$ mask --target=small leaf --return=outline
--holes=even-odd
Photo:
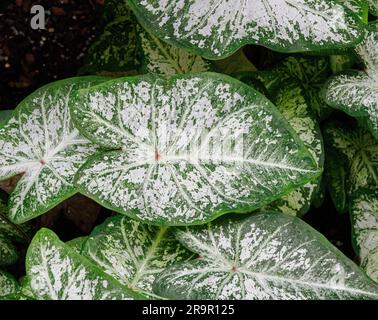
[[[137,56],[136,35],[136,25],[131,12],[129,14],[118,18],[110,23],[105,27],[104,31],[91,46],[86,57],[86,61],[84,65],[80,70],[80,74],[91,74],[91,73],[107,75],[117,75],[136,74],[140,64]]]
[[[168,79],[155,75],[117,79],[88,90],[81,90],[71,107],[75,123],[85,136],[104,147],[119,149],[90,158],[77,176],[77,184],[82,193],[110,209],[153,224],[176,225],[203,223],[227,212],[247,212],[260,207],[284,195],[318,176],[320,172],[311,155],[283,117],[267,99],[249,87],[230,77],[213,73],[178,75]]]
[[[331,73],[328,57],[289,57],[276,66],[272,71],[280,72],[283,77],[296,79],[303,88],[310,106],[317,118],[321,121],[328,117],[332,110],[330,107],[328,107],[320,95],[320,90]]]
[[[326,152],[325,174],[324,174],[327,187],[333,203],[337,212],[342,213],[346,212],[348,209],[348,194],[347,185],[349,177],[348,161],[343,153],[333,148],[329,148]]]
[[[83,248],[82,254],[91,259],[107,273],[124,285],[151,298],[161,298],[152,293],[152,284],[155,279],[156,275],[175,262],[181,262],[193,257],[193,253],[190,252],[177,241],[166,227],[162,228],[144,225],[139,222],[118,215],[107,220],[100,226],[95,229],[89,237]]]
[[[128,2],[141,24],[160,38],[178,47],[187,48],[208,59],[220,59],[229,56],[244,44],[260,44],[277,51],[290,52],[296,52],[313,50],[321,48],[328,49],[343,46],[352,46],[359,42],[362,35],[360,19],[348,9],[332,1],[318,0],[309,0],[295,1],[287,0],[278,2],[273,0],[240,1],[218,0],[188,0],[184,1],[174,0],[165,2],[154,0],[129,0]]]
[[[18,288],[18,284],[16,279],[10,274],[4,271],[0,270],[0,297],[3,297],[12,294],[16,292]]]
[[[318,232],[299,219],[285,214],[273,213],[260,213],[241,219],[228,219],[209,224],[205,226],[188,228],[177,231],[177,238],[187,247],[200,255],[199,259],[183,263],[179,263],[167,268],[156,280],[153,288],[156,293],[167,298],[182,299],[224,299],[237,300],[274,299],[278,300],[307,299],[378,299],[378,286],[373,282],[350,260],[334,247]]]
[[[22,173],[24,174],[10,195],[8,215],[12,222],[22,223],[46,212],[60,202],[76,193],[76,189],[73,185],[73,178],[77,170],[87,157],[96,151],[96,147],[80,135],[78,131],[72,125],[68,108],[68,101],[73,90],[101,82],[107,78],[93,77],[85,77],[74,79],[68,79],[50,84],[38,90],[21,102],[10,119],[0,130],[0,181]]]
[[[201,57],[193,54],[186,50],[172,46],[162,41],[138,25],[137,30],[138,39],[140,44],[142,67],[142,73],[154,73],[163,74],[168,76],[176,74],[181,74],[191,72],[201,72],[210,71],[211,67],[210,63]]]
[[[37,299],[68,300],[104,300],[141,298],[138,294],[134,293],[106,274],[94,264],[87,259],[80,255],[73,249],[61,242],[53,232],[47,229],[41,229],[34,238],[28,250],[26,258],[26,264],[27,276],[29,277],[31,290]]]
[[[366,71],[348,71],[334,76],[326,83],[322,91],[323,96],[328,105],[341,110],[352,116],[359,117],[365,117],[369,128],[373,135],[378,139],[378,22],[370,24],[363,42],[356,47],[356,51],[364,62],[366,67]]]
[[[14,264],[18,259],[18,253],[16,247],[5,237],[1,234],[0,235],[0,266],[5,266]]]
[[[358,189],[368,187],[378,187],[378,141],[367,131],[363,128],[359,127],[354,129],[345,125],[338,123],[329,123],[324,130],[324,137],[327,146],[335,149],[343,154],[347,161],[347,165],[344,164],[344,160],[336,159],[338,165],[348,168],[346,180],[346,189],[348,200],[347,204],[349,205],[349,200],[352,194]],[[328,188],[333,188],[339,181],[334,182],[336,183],[328,184]],[[340,191],[335,190],[330,192],[336,194]],[[339,199],[334,200],[339,202]]]
[[[378,245],[378,189],[373,190],[365,189],[359,189],[354,196],[351,202],[351,206],[350,210],[352,223],[353,235],[354,243],[356,251],[360,258],[362,267],[366,270],[367,274],[378,283],[378,257],[377,253]]]

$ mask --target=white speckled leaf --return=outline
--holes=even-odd
[[[288,79],[292,78],[296,79],[303,88],[310,106],[319,120],[324,120],[330,113],[332,109],[328,107],[320,95],[320,90],[326,81],[331,72],[329,61],[328,57],[318,57],[301,56],[297,57],[290,57],[284,60],[276,66],[273,70],[281,73],[281,76]]]
[[[51,231],[47,229],[41,229],[33,239],[28,250],[26,258],[26,271],[29,278],[31,290],[38,299],[51,300],[105,300],[141,298],[138,294],[133,292],[108,275],[89,260],[79,254],[69,246],[60,241],[56,235]]]
[[[378,244],[378,189],[373,190],[365,189],[359,189],[352,199],[350,211],[352,223],[353,235],[354,243],[356,251],[360,258],[362,266],[370,277],[378,283],[378,258],[377,254]]]
[[[370,24],[363,42],[355,48],[357,52],[365,64],[365,71],[349,71],[336,75],[329,80],[322,91],[322,94],[327,104],[335,108],[342,110],[352,116],[359,117],[366,117],[367,123],[370,130],[377,139],[378,137],[378,22]]]
[[[203,223],[227,212],[244,212],[256,209],[284,195],[318,176],[320,172],[311,155],[289,125],[268,100],[253,89],[230,77],[212,73],[178,75],[168,79],[155,75],[118,79],[88,90],[80,90],[72,109],[74,121],[84,135],[103,146],[119,149],[90,158],[78,173],[77,184],[81,192],[113,210],[153,224],[176,225]]]
[[[18,288],[18,284],[15,278],[10,274],[4,271],[0,270],[0,297],[3,297],[12,294],[16,292]]]
[[[347,166],[348,170],[346,179],[347,183],[346,190],[348,198],[348,204],[351,195],[360,188],[369,187],[378,187],[378,141],[367,131],[361,127],[354,129],[344,125],[335,123],[331,123],[325,128],[324,133],[325,141],[328,146],[336,149],[346,157],[348,163]],[[342,160],[338,159],[339,165],[344,165]],[[332,184],[327,186],[332,188]]]
[[[282,87],[275,94],[272,101],[287,120],[293,128],[316,161],[319,170],[323,170],[324,158],[324,152],[321,132],[318,124],[312,113],[311,109],[307,103],[302,89],[297,83],[293,82],[285,81]],[[309,210],[313,199],[319,187],[321,176],[303,186],[293,191],[284,197],[267,206],[268,210],[277,211],[293,215],[303,216]]]
[[[60,202],[76,193],[76,189],[73,185],[73,179],[77,170],[89,155],[96,151],[96,147],[80,135],[77,129],[72,126],[68,105],[71,92],[80,87],[87,87],[91,84],[102,82],[105,78],[89,77],[70,79],[50,84],[36,91],[19,104],[9,121],[0,130],[0,181],[24,172],[22,177],[10,195],[8,215],[12,222],[22,223],[44,213]]]
[[[323,48],[333,48],[358,43],[361,35],[359,18],[348,9],[333,1],[319,0],[257,0],[253,1],[237,0],[174,0],[170,1],[148,0],[128,0],[129,4],[133,10],[141,24],[159,37],[177,46],[191,49],[198,54],[210,59],[219,59],[230,55],[244,44],[260,44],[278,51],[305,51]]]
[[[141,57],[142,65],[142,73],[154,73],[163,74],[169,76],[175,74],[181,74],[191,72],[201,72],[210,71],[211,67],[209,62],[197,55],[192,54],[190,51],[170,45],[162,41],[158,38],[138,25],[137,32],[142,58]]]
[[[338,0],[338,2],[343,4],[345,7],[349,9],[358,16],[359,16],[364,23],[367,23],[368,19],[368,9],[369,7],[367,1],[371,1],[369,0]],[[376,0],[370,0],[373,1],[378,1]]]
[[[153,288],[156,293],[168,298],[183,299],[229,299],[233,300],[276,299],[378,299],[378,287],[350,260],[328,242],[322,235],[298,218],[279,213],[260,213],[241,219],[226,219],[200,227],[189,228],[177,231],[177,238],[190,249],[199,254],[199,258],[189,262],[176,264],[166,269],[156,280]]]
[[[152,284],[155,279],[156,275],[175,262],[185,261],[193,257],[193,254],[180,244],[166,227],[155,227],[143,224],[139,222],[120,215],[110,218],[92,232],[84,246],[82,252],[83,255],[91,259],[107,273],[132,290],[143,294],[150,298],[161,298],[152,293]]]
[[[16,248],[12,243],[11,241],[7,239],[4,235],[0,234],[0,266],[12,265],[13,264],[18,260],[18,253]]]

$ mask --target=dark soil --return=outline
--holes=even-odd
[[[99,30],[104,0],[62,0],[58,1],[48,0],[14,0],[10,1],[0,0],[0,110],[15,108],[18,103],[29,94],[39,87],[53,81],[75,76],[78,70],[82,66],[86,52]],[[78,195],[68,200],[46,214],[32,221],[36,230],[41,227],[48,227],[54,230],[62,240],[66,241],[87,234],[107,217],[111,215],[109,211],[101,207],[85,197]],[[351,243],[351,228],[348,214],[340,215],[336,213],[328,194],[322,207],[317,209],[312,209],[303,219],[327,237],[327,238],[350,258],[355,258]],[[261,47],[253,46],[247,46],[245,50],[246,54],[259,69],[264,69],[281,60],[284,56]],[[30,11],[31,5],[40,4],[46,9],[46,30],[33,30],[30,26],[31,15]],[[22,275],[24,263],[21,256],[19,264],[11,268],[15,274]]]

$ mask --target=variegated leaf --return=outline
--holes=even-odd
[[[349,9],[358,16],[360,17],[363,22],[367,23],[368,19],[368,10],[369,6],[367,1],[371,1],[369,0],[339,0],[337,1],[343,4],[343,5]],[[376,0],[370,0],[373,1],[378,1]]]
[[[278,109],[288,121],[316,161],[319,170],[323,170],[324,158],[324,150],[321,132],[318,124],[312,113],[311,109],[307,103],[302,89],[297,83],[286,80],[282,85],[281,89],[276,92],[273,97],[272,102],[276,105]],[[280,199],[275,201],[266,207],[268,210],[272,210],[294,215],[302,216],[309,210],[312,202],[319,187],[321,178],[320,177],[297,189]]]
[[[188,48],[208,59],[219,59],[230,55],[243,45],[249,43],[260,44],[275,50],[288,52],[312,50],[322,48],[335,48],[347,45],[351,46],[359,42],[361,35],[361,26],[359,18],[348,9],[333,1],[319,0],[262,0],[250,1],[240,0],[236,1],[224,0],[175,0],[169,1],[147,0],[128,0],[129,4],[133,10],[141,24],[157,36],[170,43],[179,47]]]
[[[176,225],[203,223],[227,212],[244,212],[256,209],[284,195],[318,176],[320,172],[311,155],[286,121],[266,98],[246,85],[230,77],[212,73],[178,75],[168,79],[155,75],[119,79],[105,83],[91,90],[80,90],[71,108],[76,124],[84,135],[103,146],[119,149],[93,157],[83,166],[77,178],[77,184],[81,192],[97,201],[106,207],[153,224]]]
[[[210,63],[201,57],[193,54],[187,50],[169,45],[158,38],[138,25],[137,34],[140,45],[141,52],[142,70],[143,73],[154,73],[163,74],[169,76],[175,74],[181,74],[191,72],[201,72],[210,71],[211,67]]]
[[[366,187],[378,187],[378,141],[367,131],[364,128],[360,127],[354,129],[338,123],[331,123],[325,128],[324,133],[325,140],[328,147],[335,148],[346,157],[348,170],[346,180],[347,181],[346,190],[349,204],[350,196],[358,189]],[[338,163],[334,165],[344,166],[343,160],[337,159]],[[329,184],[328,188],[332,188],[334,184]]]
[[[369,5],[369,9],[371,13],[377,16],[378,16],[378,1],[376,0],[367,0],[367,1]]]
[[[10,274],[4,271],[0,270],[0,297],[3,297],[12,294],[16,292],[18,288],[18,284],[16,279]]]
[[[342,213],[346,212],[348,209],[349,202],[348,191],[347,187],[349,176],[349,166],[348,161],[343,153],[333,148],[328,148],[326,151],[326,156],[325,171],[324,175],[326,183],[327,188],[335,208],[337,212]]]
[[[22,177],[10,195],[8,215],[12,222],[21,223],[46,212],[60,202],[76,193],[76,189],[73,185],[73,179],[77,170],[88,156],[96,151],[96,147],[80,135],[77,129],[72,126],[68,105],[69,96],[75,89],[103,81],[105,78],[89,77],[70,79],[50,84],[38,90],[21,102],[9,120],[0,130],[0,180],[5,179],[23,173]]]
[[[92,45],[88,52],[84,66],[80,70],[80,74],[90,74],[117,75],[136,74],[140,66],[140,63],[138,59],[138,52],[136,42],[136,24],[130,11],[128,14],[120,17],[110,23],[105,27],[104,31]]]
[[[132,290],[143,294],[150,298],[161,298],[152,293],[152,284],[156,276],[166,268],[176,262],[186,261],[194,255],[180,244],[166,227],[157,227],[149,226],[123,216],[118,215],[105,221],[105,223],[95,229],[91,234],[83,247],[82,254],[92,260],[107,273]]]
[[[328,57],[290,57],[284,60],[273,69],[275,71],[281,73],[281,76],[288,79],[293,78],[297,80],[299,84],[301,84],[303,88],[310,106],[319,120],[323,120],[328,117],[332,110],[324,101],[320,96],[320,90],[331,73]]]
[[[188,228],[177,231],[177,238],[190,249],[199,254],[198,259],[183,263],[179,263],[167,268],[156,280],[153,287],[155,292],[167,298],[184,299],[226,299],[237,300],[274,299],[278,300],[307,299],[378,299],[378,286],[373,282],[350,260],[328,242],[322,235],[298,218],[284,214],[267,212],[253,215],[242,219],[227,219],[199,227]]]
[[[11,241],[7,239],[4,235],[0,234],[0,266],[5,266],[14,264],[18,259],[18,253],[16,247],[13,245]]]
[[[352,116],[359,117],[366,117],[367,123],[370,130],[377,139],[378,137],[378,22],[370,24],[364,40],[361,44],[356,47],[356,51],[364,62],[366,67],[365,71],[349,71],[336,75],[329,80],[322,91],[322,94],[328,105],[341,110]]]
[[[71,240],[66,242],[66,245],[70,246],[70,247],[78,253],[81,253],[83,247],[85,242],[87,241],[88,237],[89,236],[83,236],[81,237],[75,238]]]
[[[28,250],[26,258],[26,268],[31,290],[37,299],[51,300],[102,300],[125,299],[142,298],[138,294],[133,292],[108,275],[89,260],[79,254],[73,249],[59,240],[57,236],[51,231],[47,229],[41,229],[34,238]]]
[[[352,223],[354,244],[357,252],[361,260],[361,265],[372,279],[378,282],[378,254],[377,256],[378,248],[378,189],[371,190],[367,189],[359,189],[352,200],[350,211]]]

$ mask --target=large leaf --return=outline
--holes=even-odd
[[[378,189],[373,190],[365,189],[360,189],[355,195],[351,203],[350,211],[352,223],[354,244],[357,252],[361,260],[361,264],[371,278],[377,282],[378,282]]]
[[[126,299],[141,298],[138,294],[134,293],[111,277],[87,259],[79,254],[69,246],[60,241],[56,235],[51,231],[47,229],[41,229],[34,238],[28,250],[26,258],[26,268],[31,290],[37,299],[68,300],[97,300]]]
[[[324,158],[324,150],[321,132],[318,124],[307,102],[302,88],[297,83],[293,82],[285,81],[284,85],[275,93],[272,100],[283,115],[288,121],[308,149],[311,154],[316,161],[319,170],[323,170]],[[284,213],[301,216],[305,214],[309,209],[319,187],[320,181],[320,177],[297,189],[280,199],[274,202],[266,207],[272,210],[277,210]]]
[[[260,44],[275,50],[288,52],[312,50],[322,48],[333,48],[358,43],[361,35],[359,18],[349,10],[333,1],[321,0],[285,0],[281,1],[271,0],[242,1],[218,0],[188,0],[184,1],[176,0],[169,1],[147,0],[128,0],[130,5],[141,24],[159,37],[177,46],[191,49],[198,54],[210,59],[218,59],[230,55],[243,45],[249,43]]]
[[[363,42],[356,47],[356,51],[364,62],[366,67],[365,71],[347,71],[334,76],[326,84],[322,92],[323,97],[329,105],[335,108],[340,109],[352,116],[359,117],[366,117],[367,123],[369,128],[375,137],[378,138],[378,23],[372,23],[369,27]]]
[[[166,227],[160,228],[141,224],[141,223],[122,216],[118,215],[109,219],[94,230],[85,243],[81,253],[91,259],[107,273],[126,286],[151,298],[156,298],[152,291],[152,283],[154,282],[156,275],[175,262],[181,262],[193,257],[193,253],[190,252],[177,241]]]
[[[80,90],[72,107],[73,118],[83,134],[100,145],[118,150],[95,156],[86,162],[77,177],[77,184],[81,192],[113,210],[151,223],[177,225],[202,223],[228,212],[247,212],[275,200],[319,175],[319,171],[311,155],[286,121],[266,98],[249,87],[230,77],[211,73],[178,75],[168,79],[155,75],[117,79],[87,90]]]
[[[289,299],[378,299],[378,287],[357,266],[334,247],[319,233],[298,218],[278,213],[261,213],[242,219],[229,219],[212,223],[202,227],[189,228],[177,231],[177,238],[190,249],[199,254],[199,258],[189,262],[176,264],[166,269],[157,279],[154,284],[154,292],[168,298],[183,299]]]
[[[162,41],[151,33],[138,26],[138,38],[140,45],[142,68],[142,73],[156,73],[171,76],[169,75],[192,72],[200,72],[209,71],[211,67],[210,63],[201,57],[193,54],[187,50],[172,46]]]
[[[69,79],[50,84],[38,90],[29,96],[19,104],[9,121],[0,130],[0,181],[21,173],[24,174],[10,195],[8,216],[13,222],[21,223],[46,212],[60,202],[76,193],[76,189],[73,185],[73,178],[78,168],[90,154],[95,153],[96,147],[80,135],[77,129],[72,125],[68,108],[68,102],[70,95],[75,89],[103,81],[103,78],[91,77]]]
[[[18,284],[15,278],[10,274],[1,270],[0,271],[0,297],[3,297],[12,294],[16,292],[18,288]]]
[[[347,205],[349,205],[350,198],[355,191],[361,188],[368,187],[378,187],[378,141],[367,131],[361,127],[354,128],[338,123],[331,123],[325,127],[324,134],[326,145],[331,148],[336,149],[343,157],[336,157],[334,165],[342,166],[347,169],[345,181],[346,187]],[[341,188],[339,177],[337,173],[331,173],[329,177],[328,188]],[[335,202],[341,201],[339,197],[334,197]],[[330,193],[339,194],[339,190],[335,190]],[[328,155],[332,157],[333,154]],[[342,189],[340,192],[343,193]]]
[[[298,57],[288,57],[276,66],[273,70],[277,72],[280,72],[282,77],[286,77],[287,79],[292,78],[296,79],[303,88],[310,106],[318,119],[323,120],[329,115],[332,109],[328,107],[320,95],[320,91],[322,87],[331,73],[331,71],[328,57],[305,57],[300,56]]]

